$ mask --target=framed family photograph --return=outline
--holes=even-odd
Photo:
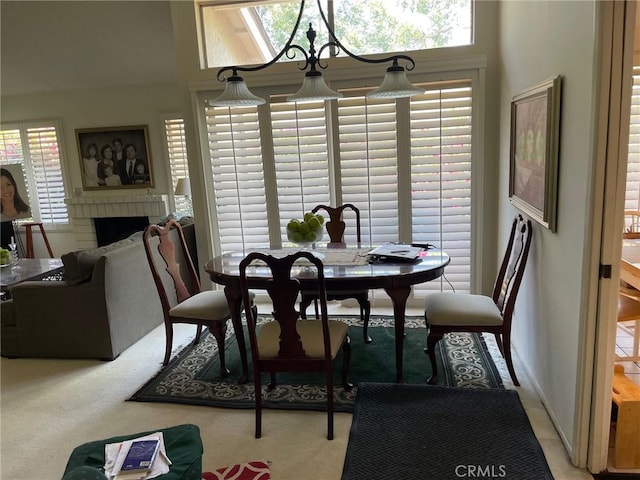
[[[130,188],[150,188],[154,186],[153,181],[151,153],[148,141],[148,125],[134,126],[110,127],[83,129],[76,129],[76,136],[84,190],[100,190]]]
[[[557,76],[514,96],[511,105],[510,154],[509,198],[514,206],[553,232],[556,231],[559,143],[561,95],[561,76]]]

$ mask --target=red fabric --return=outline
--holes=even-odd
[[[213,472],[204,472],[201,477],[205,480],[270,480],[271,478],[268,462],[264,461],[254,461],[235,465],[218,469]]]

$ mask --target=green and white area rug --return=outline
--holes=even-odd
[[[190,345],[177,355],[172,362],[136,392],[130,400],[146,402],[164,402],[234,408],[254,408],[254,387],[252,381],[240,386],[237,381],[241,370],[237,345],[230,324],[226,347],[226,362],[232,374],[221,378],[215,339],[206,332],[198,345]],[[352,349],[349,380],[355,387],[349,392],[345,391],[340,383],[341,355],[336,359],[334,374],[335,411],[352,412],[359,382],[395,382],[395,351],[393,317],[375,316],[370,319],[369,334],[374,340],[369,345],[363,342],[360,317],[333,316],[348,323]],[[482,335],[467,333],[446,335],[438,345],[437,359],[440,385],[474,388],[505,388]],[[277,388],[267,391],[268,376],[263,377],[263,403],[265,408],[320,410],[326,410],[326,392],[324,374],[286,374],[277,375]],[[418,317],[406,318],[404,349],[404,377],[407,384],[425,384],[431,370],[428,357],[423,351],[426,344],[426,331],[423,318]],[[250,362],[249,377],[253,376]]]

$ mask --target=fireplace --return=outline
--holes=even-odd
[[[126,238],[135,232],[143,230],[149,223],[149,218],[146,216],[138,216],[134,217],[106,217],[93,219],[95,229],[97,244],[100,247]]]
[[[95,219],[114,219],[118,228],[128,222],[127,217],[140,217],[145,220],[136,221],[131,229],[127,228],[128,233],[121,232],[115,238],[120,238],[143,228],[149,223],[157,223],[168,215],[169,209],[168,195],[159,195],[147,194],[145,195],[100,196],[79,196],[65,199],[74,231],[77,249],[90,249],[108,242],[108,238],[97,241]]]

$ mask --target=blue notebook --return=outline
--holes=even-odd
[[[120,469],[120,471],[127,472],[139,470],[146,470],[151,468],[159,447],[159,440],[138,440],[132,442],[126,456]]]

